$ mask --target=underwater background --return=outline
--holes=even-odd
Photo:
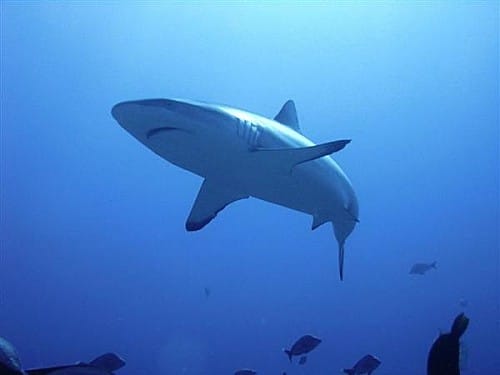
[[[494,374],[500,372],[499,119],[499,2],[241,2],[5,2],[1,2],[0,273],[0,335],[16,345],[24,368],[89,360],[109,350],[117,353],[128,362],[117,374],[228,374],[247,366],[260,374],[317,375],[336,374],[370,352],[383,362],[374,374],[424,374],[428,350],[440,331],[448,331],[454,317],[463,310],[471,321],[464,340],[463,374]],[[120,101],[162,97],[191,99],[230,105],[273,118],[287,99],[295,100],[303,134],[318,143],[348,138],[353,142],[333,156],[350,178],[359,199],[360,222],[347,241],[344,282],[338,280],[337,245],[329,224],[312,232],[310,216],[251,198],[231,204],[200,232],[187,233],[183,226],[203,179],[162,160],[124,131],[110,115],[111,107]],[[281,350],[308,332],[324,340],[309,356],[306,365],[291,364]],[[413,263],[437,261],[437,268],[422,276],[408,274]]]

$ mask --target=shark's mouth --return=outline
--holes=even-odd
[[[154,136],[164,132],[179,131],[181,131],[188,132],[184,129],[174,127],[164,126],[166,127],[161,127],[150,129],[146,134],[146,136],[148,139]]]

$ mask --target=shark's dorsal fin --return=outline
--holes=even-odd
[[[224,186],[224,184],[205,179],[199,191],[188,218],[185,225],[187,231],[193,231],[199,230],[209,223],[219,212],[232,202],[249,197],[248,195],[240,193]]]
[[[274,120],[282,124],[287,126],[300,133],[301,133],[298,120],[296,109],[293,100],[288,100],[283,106],[278,114],[274,118]]]

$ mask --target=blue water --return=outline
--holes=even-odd
[[[440,331],[448,330],[455,315],[463,309],[472,321],[463,339],[468,351],[464,374],[496,374],[500,369],[499,150],[499,2],[449,2],[405,3],[251,3],[123,3],[1,2],[0,273],[0,334],[16,346],[25,368],[88,360],[107,351],[115,351],[128,362],[117,374],[165,374],[208,375],[231,374],[240,367],[255,368],[259,374],[318,375],[335,374],[369,352],[383,360],[375,374],[424,374],[428,349]],[[202,179],[162,160],[123,130],[110,115],[110,108],[118,101],[160,97],[178,97],[227,104],[272,117],[289,97],[295,100],[303,133],[317,143],[347,138],[354,141],[334,157],[352,180],[359,200],[361,221],[346,243],[345,282],[338,281],[337,246],[329,224],[311,232],[311,217],[252,198],[233,203],[202,231],[187,234],[184,224]],[[306,332],[324,339],[303,367],[289,362],[281,350]],[[438,268],[421,277],[407,274],[413,263],[437,261]]]

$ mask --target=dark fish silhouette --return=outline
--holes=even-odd
[[[16,351],[12,344],[6,340],[0,337],[0,374],[5,375],[17,375],[24,374]]]
[[[427,364],[427,375],[460,375],[460,338],[468,327],[469,320],[462,312],[454,320],[450,333],[445,334],[441,334],[433,344],[429,352]]]
[[[211,290],[209,288],[205,287],[204,290],[205,296],[208,298],[211,294]]]
[[[0,374],[3,375],[23,375],[25,374],[21,369],[20,371],[13,369],[9,367],[5,364],[4,363],[0,363]]]
[[[427,272],[432,269],[436,269],[436,261],[435,261],[431,263],[417,263],[412,266],[409,273],[412,274],[424,275]]]
[[[290,350],[283,350],[288,356],[291,363],[292,360],[292,356],[299,356],[308,353],[314,349],[320,344],[322,340],[318,338],[311,335],[305,335],[300,338],[295,342]]]
[[[249,369],[242,369],[235,372],[234,375],[253,375],[257,374],[257,372],[253,370]]]
[[[376,357],[370,354],[363,357],[355,364],[353,368],[349,369],[343,369],[343,372],[350,375],[366,374],[370,375],[382,362]]]
[[[113,374],[113,371],[117,370],[125,365],[124,361],[114,353],[107,353],[100,356],[88,363],[81,362],[76,364],[34,369],[29,369],[25,371],[28,375],[109,375]]]
[[[300,357],[299,361],[299,365],[304,365],[307,361],[307,356],[303,356],[301,357]]]
[[[116,370],[124,366],[125,362],[114,353],[107,353],[98,357],[89,363],[85,363],[81,362],[76,364],[58,366],[34,369],[30,369],[23,371],[15,349],[10,343],[0,337],[0,375],[76,375],[111,375]]]

